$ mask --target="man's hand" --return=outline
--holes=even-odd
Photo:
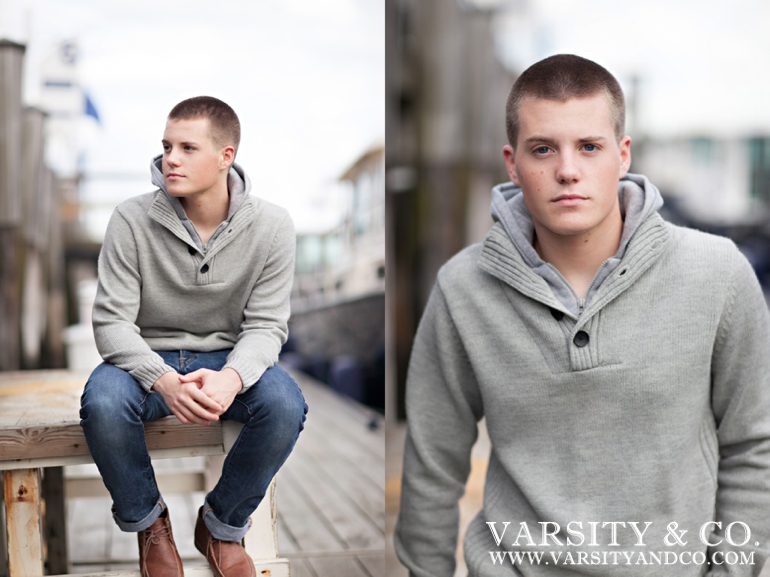
[[[218,420],[218,416],[225,410],[217,401],[213,399],[194,382],[182,381],[182,376],[174,372],[166,372],[153,384],[152,389],[162,395],[167,406],[180,421],[185,424],[194,424],[207,425],[211,422]]]
[[[242,390],[243,384],[238,372],[230,368],[226,368],[220,371],[216,371],[208,369],[199,369],[191,373],[184,375],[178,375],[181,382],[188,384],[197,384],[198,388],[210,399],[219,404],[222,409],[216,412],[218,416],[226,411],[232,403],[237,393]]]

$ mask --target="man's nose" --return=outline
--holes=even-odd
[[[168,151],[165,158],[166,162],[171,166],[179,166],[179,162],[178,153],[173,149]]]
[[[559,156],[559,163],[558,163],[556,176],[558,181],[563,184],[567,184],[579,180],[580,174],[578,160],[575,155],[569,152],[562,152]]]

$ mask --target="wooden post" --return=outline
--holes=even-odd
[[[23,367],[31,369],[40,368],[40,353],[47,317],[47,305],[48,301],[46,271],[44,256],[49,240],[49,215],[52,200],[48,190],[44,190],[44,163],[43,158],[45,113],[38,109],[29,107],[24,110],[23,119],[21,164],[23,177],[21,181],[22,211],[22,235],[24,239],[25,255],[21,302],[21,323],[20,321]]]
[[[44,527],[45,541],[47,545],[46,566],[49,575],[62,575],[68,573],[68,564],[66,530],[66,507],[64,489],[64,467],[50,467],[45,469],[42,484],[42,493],[45,504]]]
[[[50,230],[47,250],[48,300],[44,356],[45,361],[43,364],[45,368],[62,368],[66,367],[65,348],[62,335],[67,323],[64,241],[62,221],[62,210],[61,193],[57,180],[50,169],[44,168],[43,188],[51,198],[51,208],[48,225]]]
[[[0,508],[0,577],[8,577],[7,550],[7,541],[5,529],[6,524],[5,519],[5,509],[4,506]],[[4,488],[3,475],[0,475],[0,493],[4,493]]]
[[[21,96],[23,55],[25,50],[23,45],[0,39],[0,317],[3,321],[0,325],[0,370],[12,370],[20,368],[19,332],[20,310],[19,252],[21,248],[18,229],[21,223],[20,171],[22,115]]]
[[[44,576],[43,567],[42,540],[41,526],[40,469],[18,469],[4,472],[4,491],[6,510],[6,526],[8,543],[9,573],[10,577],[40,577]]]

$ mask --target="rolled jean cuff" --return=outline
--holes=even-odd
[[[126,522],[120,519],[113,508],[112,510],[113,518],[120,529],[125,532],[138,532],[149,528],[160,516],[166,506],[161,497],[157,502],[149,514],[141,520],[137,522]]]
[[[252,523],[250,517],[244,527],[234,527],[226,524],[220,521],[216,518],[208,501],[205,501],[202,514],[204,522],[213,538],[224,541],[240,542],[243,538],[250,528]]]

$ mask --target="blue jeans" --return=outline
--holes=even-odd
[[[225,460],[220,480],[204,501],[204,522],[215,539],[239,542],[250,527],[249,517],[262,500],[270,482],[290,453],[304,425],[307,407],[299,387],[282,368],[274,366],[265,371],[256,384],[237,396],[220,418],[244,423],[243,428]],[[91,374],[81,398],[81,422],[90,451],[113,501],[113,517],[123,531],[140,531],[149,527],[160,515],[164,507],[145,442],[143,423],[172,414],[160,394],[147,391],[125,371],[107,363],[102,363]],[[203,368],[221,371],[230,350],[209,352],[158,351],[165,363],[182,375]]]

